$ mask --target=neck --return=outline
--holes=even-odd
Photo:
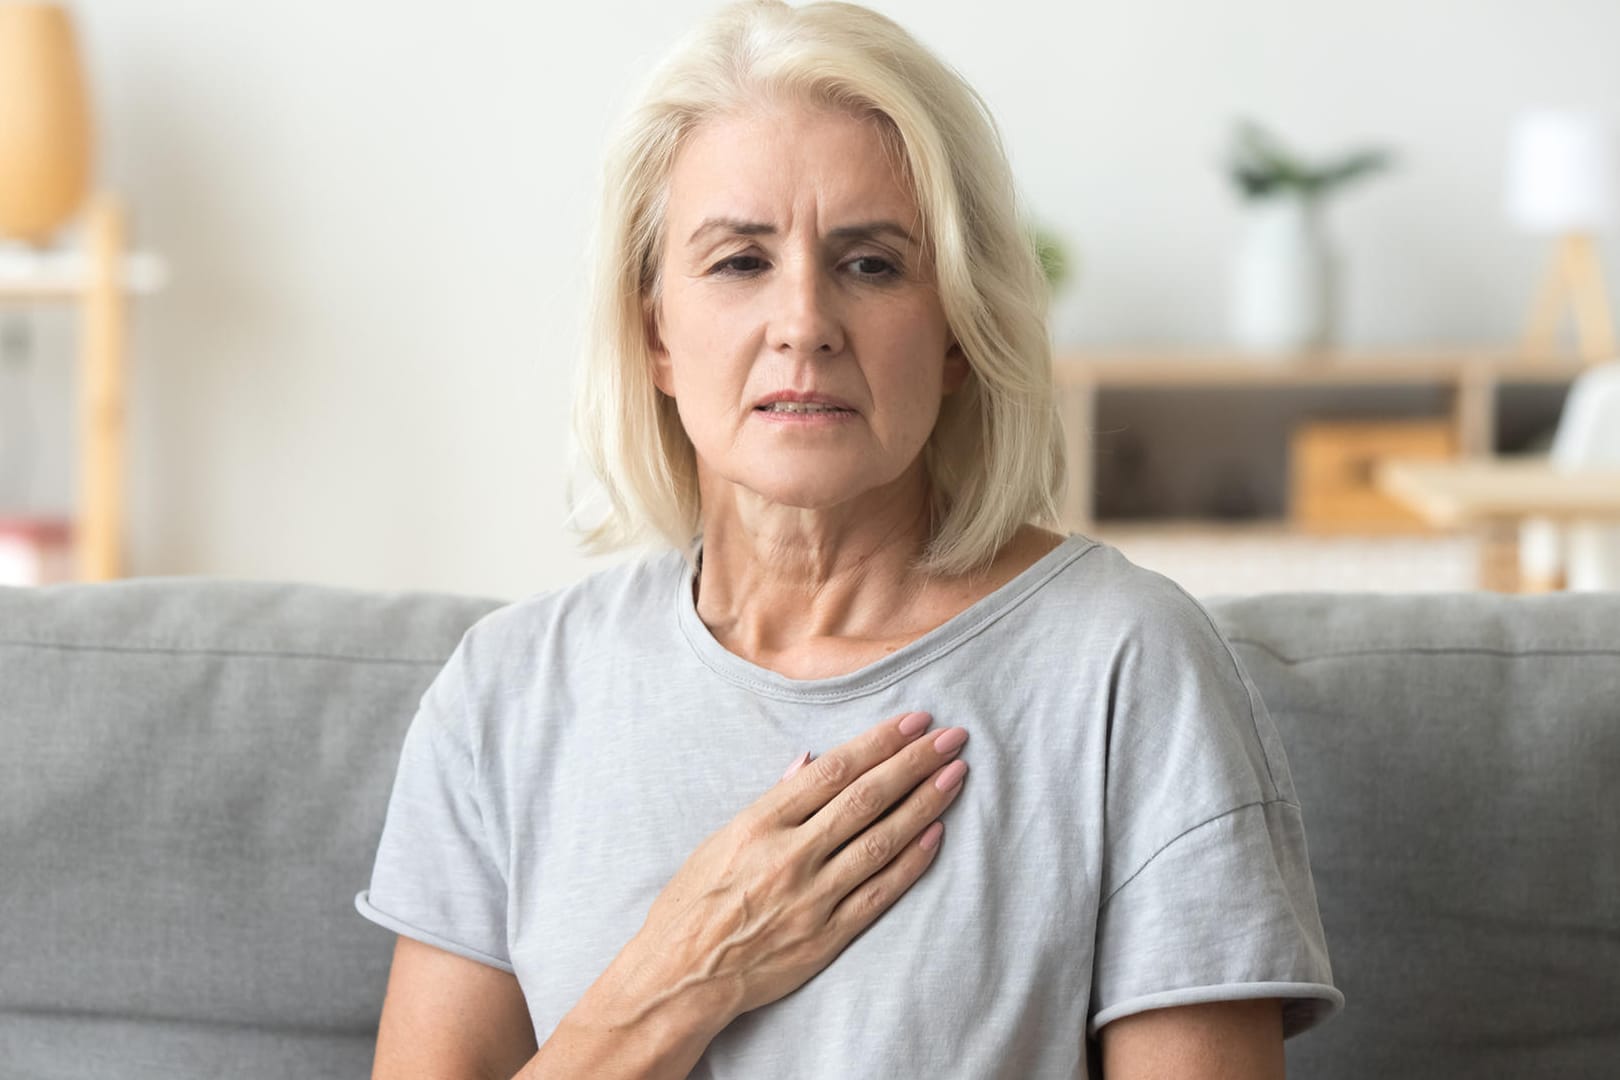
[[[698,615],[721,642],[742,655],[760,657],[784,654],[828,639],[885,640],[905,633],[929,578],[913,567],[930,540],[930,490],[920,466],[914,473],[847,505],[815,511],[764,503],[735,494],[705,503],[702,558],[695,584]]]

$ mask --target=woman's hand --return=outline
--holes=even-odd
[[[958,794],[967,763],[953,761],[967,732],[957,728],[922,736],[931,718],[913,713],[890,719],[796,770],[698,847],[652,903],[643,926],[606,973],[623,997],[651,1011],[675,998],[699,1004],[717,1032],[737,1016],[787,995],[819,972],[917,880],[935,858],[944,825],[936,819]],[[935,744],[954,735],[959,742],[942,753]],[[919,728],[910,735],[899,729],[907,718]]]

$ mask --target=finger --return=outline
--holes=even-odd
[[[941,820],[931,824],[882,870],[872,876],[835,906],[828,921],[839,949],[846,946],[911,888],[931,864],[940,849],[944,826]],[[932,842],[931,848],[924,849],[921,842],[926,837]]]
[[[787,768],[780,780],[786,780],[799,770],[810,758],[810,752],[806,750]]]
[[[824,877],[833,884],[833,895],[847,895],[902,854],[908,846],[916,844],[937,821],[943,829],[942,815],[962,791],[966,765],[957,763],[953,757],[938,768],[883,818],[846,843],[832,855],[823,871]],[[941,789],[939,783],[947,772],[956,778]]]
[[[932,773],[937,779],[938,771],[961,752],[967,736],[965,729],[955,727],[920,738],[849,784],[807,822],[800,837],[813,850],[826,855],[837,853],[853,840],[863,835],[861,850],[874,855],[881,849],[893,849],[893,823],[883,835],[869,829],[875,822],[890,821],[897,806],[904,808],[900,820],[916,812],[915,801],[906,797],[916,791],[926,799],[932,789],[924,791],[923,779]],[[917,822],[914,834],[925,822]],[[948,749],[941,749],[940,742],[945,741]]]
[[[923,735],[933,720],[927,713],[909,712],[893,716],[820,756],[813,767],[803,768],[792,784],[776,789],[762,812],[776,826],[795,827],[804,823],[869,770],[889,759]],[[900,731],[900,723],[918,716],[922,725],[910,733]]]

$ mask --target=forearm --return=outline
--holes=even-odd
[[[726,1020],[690,1001],[670,1001],[654,1006],[615,997],[598,985],[592,987],[513,1080],[685,1080],[714,1037],[725,1027]]]

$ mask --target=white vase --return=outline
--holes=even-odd
[[[1231,331],[1239,348],[1260,352],[1280,353],[1326,347],[1333,341],[1339,263],[1322,229],[1319,202],[1309,197],[1289,194],[1257,198],[1251,202],[1245,235],[1235,263]]]

